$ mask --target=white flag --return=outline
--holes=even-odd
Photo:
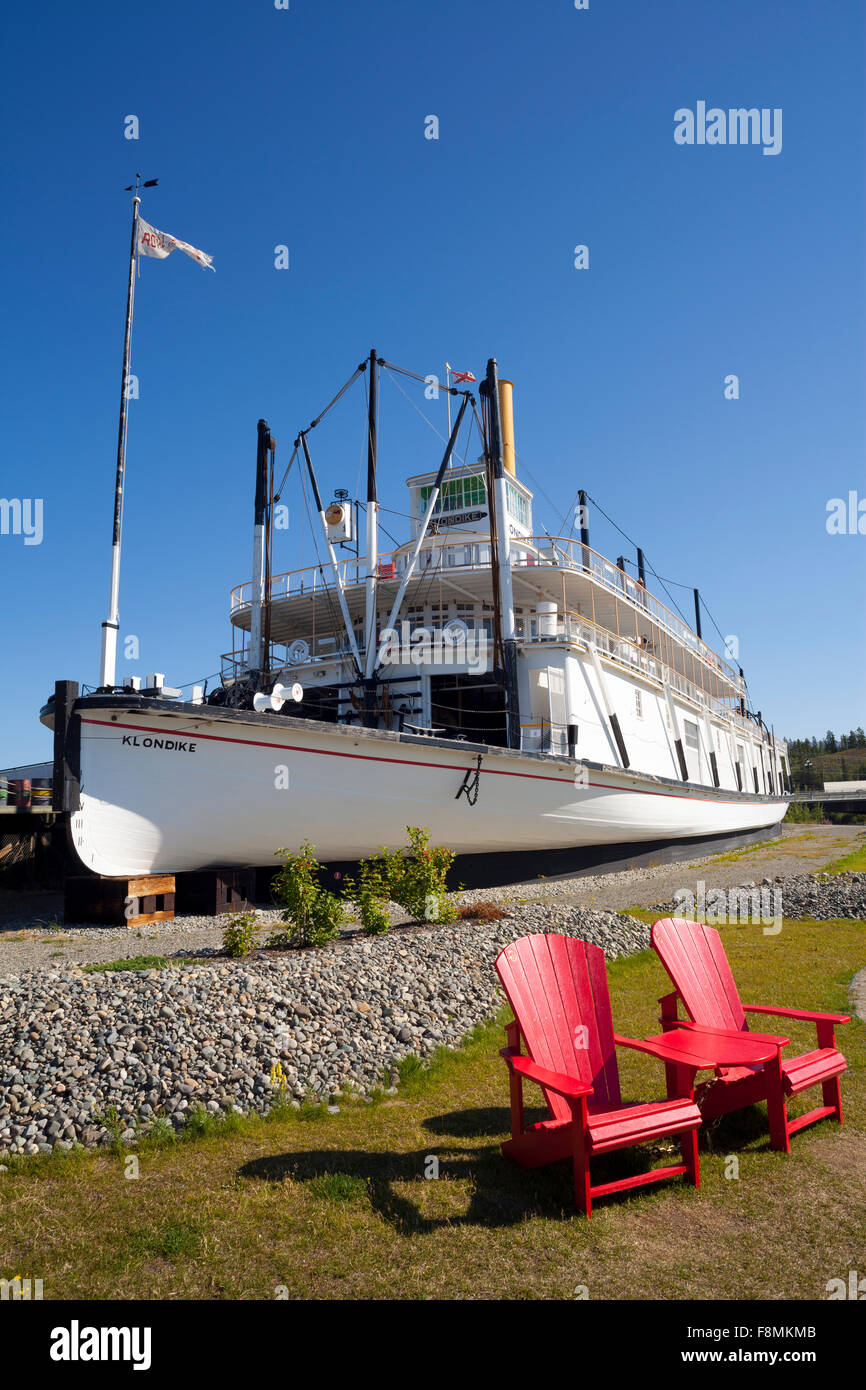
[[[167,258],[175,249],[180,249],[202,266],[213,269],[212,257],[189,244],[156,229],[139,216],[138,223],[138,241],[137,246],[138,254],[159,259]]]

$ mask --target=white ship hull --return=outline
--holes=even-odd
[[[524,752],[198,706],[89,698],[76,705],[81,731],[71,760],[78,765],[79,799],[71,818],[72,843],[85,868],[103,876],[185,871],[233,865],[275,866],[275,852],[311,841],[320,860],[350,860],[406,843],[406,826],[428,827],[433,841],[461,854],[560,849],[590,845],[641,843],[746,832],[775,824],[785,815],[788,799],[727,791],[591,764]],[[458,793],[466,773],[473,773],[481,754],[477,803]]]

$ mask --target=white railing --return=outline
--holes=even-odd
[[[654,625],[668,633],[697,658],[741,690],[744,686],[737,671],[699,638],[689,626],[637,582],[599,553],[571,538],[528,537],[511,539],[510,560],[513,569],[542,567],[584,574],[595,584],[649,619]],[[491,563],[490,541],[456,540],[447,542],[437,538],[420,551],[417,572],[426,578],[461,570],[489,570]],[[334,590],[330,565],[317,565],[275,576],[270,581],[269,599],[310,596]],[[380,586],[399,583],[410,557],[407,546],[379,557]],[[337,562],[344,586],[361,585],[365,580],[366,566],[363,558],[353,557]],[[231,592],[231,616],[251,606],[252,584],[237,585]]]
[[[539,617],[534,615],[524,622],[518,635],[528,644],[561,643],[573,643],[586,647],[592,645],[609,660],[662,686],[666,684],[674,691],[709,713],[725,721],[734,721],[749,728],[752,724],[736,711],[654,656],[648,649],[640,647],[633,640],[621,638],[573,614],[557,615],[555,634],[548,629],[554,614]]]

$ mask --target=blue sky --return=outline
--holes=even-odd
[[[827,500],[866,492],[864,461],[864,9],[860,0],[730,0],[724,5],[598,0],[577,12],[571,0],[348,3],[150,3],[145,10],[108,4],[18,6],[3,19],[3,416],[0,497],[44,499],[43,543],[1,534],[0,766],[51,755],[36,714],[59,677],[97,683],[100,625],[106,611],[130,202],[123,189],[138,171],[161,182],[141,205],[146,220],[214,255],[216,275],[180,255],[141,264],[131,358],[141,397],[131,404],[120,633],[139,637],[141,661],[120,663],[120,674],[162,671],[176,685],[215,672],[230,643],[228,590],[249,577],[256,419],[268,418],[284,463],[294,439],[370,349],[424,373],[449,361],[480,376],[490,354],[514,382],[519,468],[557,504],[537,500],[536,520],[554,531],[581,486],[646,550],[659,574],[700,588],[723,633],[735,634],[754,701],[779,733],[805,736],[864,723],[864,535],[827,535]],[[674,111],[707,106],[782,108],[783,150],[674,143]],[[439,442],[386,381],[379,476],[384,502],[402,509],[404,477],[437,466]],[[362,398],[348,399],[312,439],[324,489],[357,485]],[[292,528],[278,537],[277,570],[300,564],[298,493],[289,486]],[[592,544],[634,558],[621,537],[594,515]],[[573,268],[574,245],[589,246],[589,270]],[[274,268],[274,246],[289,246],[290,269]],[[139,140],[124,139],[124,117],[139,117]],[[724,380],[739,376],[740,399],[725,400]],[[439,116],[439,140],[423,138],[429,114]],[[688,591],[672,589],[687,614]]]

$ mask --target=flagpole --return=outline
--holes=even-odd
[[[447,361],[445,364],[446,372],[446,390],[447,412],[448,436],[450,439],[451,427],[450,392],[450,365]]]
[[[116,683],[116,655],[119,626],[119,589],[124,477],[127,427],[128,392],[131,334],[134,301],[135,263],[140,199],[138,195],[138,175],[132,202],[133,206],[123,360],[116,468],[109,608],[108,617],[102,624],[100,675],[100,687],[114,687]]]

